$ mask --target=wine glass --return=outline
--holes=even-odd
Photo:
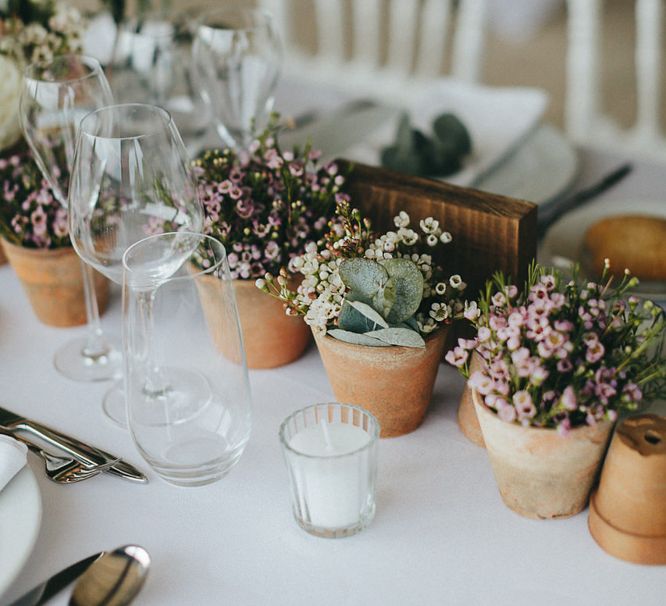
[[[248,440],[251,428],[250,393],[238,313],[225,248],[216,239],[200,234],[181,231],[150,236],[132,245],[124,254],[123,317],[128,426],[133,439],[142,456],[164,480],[182,486],[197,486],[217,481],[238,462]]]
[[[168,110],[185,141],[205,135],[209,122],[209,112],[200,95],[194,88],[190,72],[191,36],[182,24],[163,19],[159,15],[139,20],[131,20],[120,24],[111,64],[108,69],[110,85],[117,103],[140,102],[158,105]]]
[[[31,65],[26,69],[20,102],[20,121],[26,139],[32,151],[36,162],[58,201],[66,208],[69,178],[73,161],[76,133],[80,121],[89,111],[113,103],[110,87],[100,65],[94,58],[78,55],[64,55],[45,65]],[[56,352],[54,362],[56,369],[65,376],[76,381],[98,381],[116,378],[121,374],[121,356],[119,350],[111,345],[102,332],[92,272],[89,267],[82,263],[88,325],[88,335],[68,342]]]
[[[229,146],[246,150],[253,138],[253,133],[264,125],[273,105],[273,95],[279,74],[281,59],[281,47],[270,14],[261,9],[239,8],[224,8],[206,13],[197,27],[192,49],[193,71],[203,98],[211,110],[219,136]]]
[[[203,225],[203,211],[189,167],[189,162],[181,137],[168,111],[155,106],[142,104],[122,104],[98,109],[83,118],[79,129],[69,191],[69,216],[70,234],[76,251],[83,260],[114,282],[122,284],[122,255],[129,246],[151,234],[179,231],[201,232]],[[120,388],[109,391],[104,401],[104,410],[108,418],[124,427],[125,401]]]

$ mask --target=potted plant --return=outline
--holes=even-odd
[[[8,155],[21,139],[22,135],[18,117],[22,80],[21,70],[29,63],[50,63],[55,55],[80,52],[82,47],[83,23],[78,11],[62,2],[29,0],[6,0],[0,3],[0,89],[0,154]],[[0,247],[0,264],[7,262],[1,247]]]
[[[282,302],[263,296],[255,287],[255,280],[269,274],[277,274],[288,266],[291,260],[302,255],[308,244],[318,241],[326,230],[345,179],[334,163],[320,166],[318,161],[320,154],[309,147],[287,151],[280,148],[277,138],[277,116],[273,116],[271,125],[251,146],[247,153],[229,149],[204,151],[193,163],[205,212],[205,233],[216,238],[225,245],[237,299],[248,364],[249,368],[271,368],[290,363],[300,357],[310,341],[310,330],[301,318],[285,315]],[[295,274],[288,274],[288,281],[295,287],[297,280]]]
[[[411,228],[409,216],[403,211],[395,219],[396,230],[381,235],[373,233],[369,221],[344,198],[337,205],[337,219],[331,223],[331,230],[319,244],[309,244],[304,255],[291,260],[290,269],[300,272],[305,278],[295,291],[289,287],[287,273],[258,280],[257,287],[285,302],[289,315],[302,315],[312,330],[336,398],[340,401],[363,406],[379,419],[382,437],[397,436],[413,431],[421,424],[431,397],[438,368],[444,349],[448,324],[463,310],[459,297],[465,285],[460,276],[447,274],[442,268],[433,265],[432,254],[437,248],[451,241],[451,235],[440,228],[438,221],[428,218],[420,222],[419,233]]]
[[[665,324],[663,310],[650,302],[626,294],[638,281],[627,273],[615,288],[606,263],[600,282],[582,281],[575,270],[573,279],[564,279],[560,273],[533,264],[523,291],[498,274],[488,283],[471,318],[476,330],[476,339],[459,341],[459,345],[447,354],[447,360],[468,376],[481,429],[502,499],[509,507],[520,514],[531,518],[556,518],[572,516],[585,508],[619,411],[636,409],[642,401],[666,393],[666,367],[662,352]],[[481,368],[469,375],[470,352],[476,351],[482,361]]]
[[[4,250],[24,289],[39,320],[48,325],[57,326],[69,326],[85,324],[86,316],[80,261],[73,249],[69,238],[67,212],[55,198],[29,152],[23,148],[5,157],[0,157],[0,236]],[[105,308],[108,298],[108,282],[99,274],[95,272],[95,285],[101,312]]]

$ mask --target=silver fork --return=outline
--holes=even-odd
[[[44,462],[46,475],[53,481],[60,484],[67,484],[82,481],[98,475],[113,465],[114,461],[109,462],[91,467],[87,467],[78,461],[70,457],[55,455],[40,448],[34,445],[30,444],[29,449],[40,457]]]

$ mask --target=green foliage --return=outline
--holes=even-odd
[[[343,260],[340,266],[340,276],[344,284],[349,290],[340,312],[338,323],[339,329],[327,333],[336,338],[359,344],[368,344],[367,338],[378,340],[384,344],[412,347],[424,347],[425,343],[419,333],[414,321],[414,315],[419,308],[423,295],[424,282],[422,273],[413,261],[403,258],[395,258],[378,261],[364,258],[352,258]],[[358,336],[350,337],[350,333]]]
[[[461,170],[463,159],[472,152],[472,142],[468,131],[462,122],[453,114],[445,113],[436,117],[432,125],[433,136],[429,137],[419,130],[412,128],[408,114],[403,114],[399,123],[395,141],[389,146],[383,149],[381,155],[382,165],[393,170],[417,176],[447,176]]]

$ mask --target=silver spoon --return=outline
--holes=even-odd
[[[134,599],[141,589],[145,581],[151,561],[148,552],[138,545],[127,545],[105,553],[91,565],[79,579],[75,586],[69,601],[69,606],[126,606]]]

